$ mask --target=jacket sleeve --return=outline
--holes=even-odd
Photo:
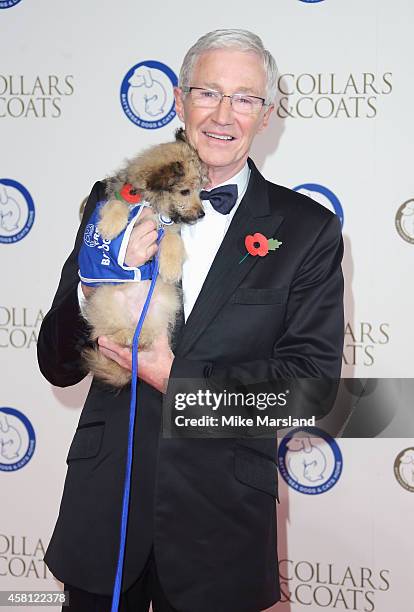
[[[272,354],[269,358],[233,363],[227,365],[196,361],[178,355],[174,358],[165,400],[168,405],[179,388],[178,380],[197,379],[198,384],[216,391],[238,387],[272,390],[272,386],[278,387],[281,379],[300,379],[323,378],[333,380],[339,378],[341,370],[344,332],[343,301],[343,279],[341,267],[343,244],[339,219],[333,215],[326,222],[307,250],[291,284],[283,333],[274,341]]]
[[[78,268],[78,255],[87,221],[90,217],[98,201],[105,197],[105,184],[98,181],[93,187],[86,204],[81,224],[76,237],[74,248],[63,267],[60,282],[50,310],[45,317],[40,328],[37,349],[39,367],[43,375],[51,384],[62,387],[73,385],[79,382],[86,376],[87,372],[82,366],[81,357],[81,351],[88,342],[88,326],[81,314],[78,300],[77,289],[79,283]]]

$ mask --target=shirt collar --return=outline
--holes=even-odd
[[[247,161],[239,172],[225,181],[215,186],[214,188],[229,184],[236,184],[238,189],[238,197],[246,191],[250,173],[250,170]]]

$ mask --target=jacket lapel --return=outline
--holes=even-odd
[[[182,328],[176,344],[176,354],[184,357],[190,350],[194,344],[248,273],[256,264],[260,257],[249,255],[239,264],[246,252],[244,241],[247,234],[261,233],[270,238],[282,222],[284,217],[271,214],[266,181],[256,168],[253,162],[249,158],[248,162],[251,170],[251,174],[248,187],[213,262],[194,306],[186,323]]]

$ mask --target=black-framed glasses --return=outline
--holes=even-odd
[[[265,99],[260,97],[240,93],[236,93],[231,95],[227,95],[217,91],[198,87],[185,87],[187,86],[181,88],[184,93],[190,94],[192,105],[203,108],[214,108],[218,106],[224,98],[229,98],[232,107],[235,112],[243,114],[258,114],[263,106],[270,106],[265,103]]]

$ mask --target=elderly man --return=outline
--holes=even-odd
[[[226,381],[237,380],[247,385],[298,377],[337,377],[340,373],[343,333],[341,256],[342,243],[338,218],[306,197],[264,180],[248,155],[254,137],[268,125],[276,92],[276,64],[257,36],[244,30],[220,30],[204,35],[186,54],[175,93],[177,114],[184,123],[187,137],[209,169],[210,191],[226,184],[226,198],[219,188],[205,200],[205,217],[182,230],[187,256],[183,272],[184,323],[176,330],[173,352],[164,338],[152,350],[140,354],[138,400],[130,508],[120,610],[147,610],[151,599],[154,612],[259,612],[280,600],[276,546],[276,445],[273,439],[170,439],[161,434],[161,410],[163,397],[168,403],[176,380],[194,379],[225,388]],[[72,611],[109,610],[117,558],[129,406],[129,388],[113,395],[94,379],[68,457],[68,472],[58,521],[45,559],[51,570],[70,592]],[[92,190],[74,249],[64,267],[56,297],[42,327],[38,343],[40,368],[49,381],[60,386],[72,385],[83,379],[80,352],[87,339],[87,328],[79,313],[77,259],[85,225],[97,202],[104,197],[104,184],[98,182]],[[138,266],[154,256],[156,233],[152,220],[147,219],[134,229],[127,252],[128,264]],[[278,241],[282,247],[262,257],[249,256],[240,264],[245,237],[257,233]],[[100,337],[100,350],[126,368],[131,368],[131,352]]]

